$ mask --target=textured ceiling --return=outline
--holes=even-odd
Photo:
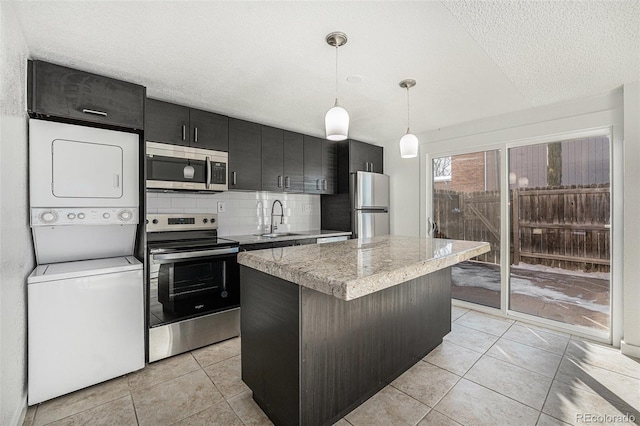
[[[452,1],[445,4],[457,20],[530,103],[536,106],[564,100],[579,98],[609,91],[623,83],[640,79],[640,3],[636,1],[502,1],[498,2]]]
[[[230,2],[178,1],[78,2],[26,1],[12,2],[32,57],[144,84],[150,96],[322,137],[324,112],[333,105],[335,51],[323,41],[327,33],[338,30],[348,33],[348,43],[339,49],[339,100],[351,115],[350,137],[381,144],[398,139],[406,129],[406,92],[397,85],[403,78],[416,78],[417,84],[411,91],[411,129],[416,133],[517,110],[610,91],[624,83],[638,79],[640,9],[638,1],[594,2],[310,2]],[[359,84],[348,83],[345,78],[355,75],[363,77]]]

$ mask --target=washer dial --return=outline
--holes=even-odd
[[[40,220],[45,223],[53,223],[57,221],[58,219],[58,215],[56,211],[50,210],[49,210],[42,212],[40,215]]]
[[[132,219],[133,215],[133,213],[129,210],[121,210],[118,214],[118,219],[122,221],[128,221]]]

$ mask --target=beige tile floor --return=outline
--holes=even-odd
[[[337,423],[341,425],[546,425],[581,424],[602,420],[625,422],[624,415],[635,416],[628,424],[640,424],[640,360],[622,356],[619,350],[561,333],[454,307],[452,314],[452,330],[443,343],[417,364]],[[251,398],[251,392],[240,379],[240,337],[151,364],[140,371],[29,408],[23,425],[267,425],[271,423]]]

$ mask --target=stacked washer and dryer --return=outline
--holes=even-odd
[[[138,134],[32,119],[29,123],[29,162],[31,223],[37,266],[28,279],[28,404],[32,405],[142,368],[145,364],[144,333],[143,265],[133,256],[137,225],[139,221],[139,199],[138,164],[139,140]]]

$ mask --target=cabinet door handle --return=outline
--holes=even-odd
[[[82,112],[85,113],[91,114],[98,115],[102,116],[107,117],[108,114],[106,112],[89,109],[83,109]]]
[[[316,182],[316,190],[320,190],[320,179],[317,179]]]
[[[325,179],[321,180],[323,181],[323,190],[325,190],[326,192],[327,188],[327,180]]]
[[[182,141],[185,141],[186,139],[186,126],[184,123],[182,126]]]
[[[198,128],[196,127],[194,127],[194,142],[197,143],[198,141]]]
[[[285,188],[290,188],[290,178],[291,177],[287,176],[285,178]]]
[[[369,163],[367,162],[365,162],[365,171],[368,172],[369,170]]]
[[[278,175],[277,182],[278,188],[282,188],[282,176],[280,175]]]
[[[232,174],[232,185],[236,185],[237,182],[236,177],[237,175],[235,171],[233,171]]]

